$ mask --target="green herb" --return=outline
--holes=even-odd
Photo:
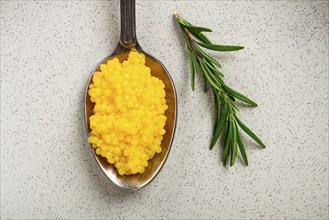
[[[208,89],[208,84],[212,88],[215,106],[215,127],[212,139],[210,145],[210,149],[212,149],[218,141],[221,135],[224,139],[224,143],[222,157],[222,161],[225,167],[230,156],[230,166],[233,166],[239,149],[243,161],[246,166],[248,166],[248,161],[245,149],[245,146],[241,137],[239,127],[253,139],[262,147],[265,148],[264,143],[257,137],[253,131],[249,128],[238,118],[237,114],[238,108],[235,103],[236,99],[237,99],[256,108],[257,104],[246,96],[228,86],[223,79],[224,75],[217,68],[221,68],[221,64],[201,48],[204,48],[220,52],[236,51],[245,48],[242,46],[220,45],[212,43],[202,32],[211,32],[212,30],[208,28],[193,25],[174,12],[174,15],[182,31],[187,47],[190,65],[191,77],[191,87],[194,92],[195,79],[195,75],[199,73],[203,74],[205,91]],[[218,111],[220,107],[222,111]]]

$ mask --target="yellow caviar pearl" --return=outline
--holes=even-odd
[[[164,128],[166,121],[165,112],[168,108],[166,100],[165,85],[160,79],[151,75],[151,69],[145,65],[145,55],[133,49],[129,54],[128,59],[120,63],[119,59],[115,58],[108,61],[100,66],[100,71],[95,72],[93,76],[92,82],[89,86],[88,94],[95,105],[93,110],[93,114],[89,119],[91,132],[88,141],[95,150],[96,154],[105,157],[109,163],[114,165],[120,175],[140,174],[145,172],[145,168],[149,165],[149,161],[157,153],[161,153],[161,142],[166,131]]]

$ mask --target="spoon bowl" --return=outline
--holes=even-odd
[[[97,155],[92,147],[91,148],[95,158],[99,166],[106,176],[117,186],[123,189],[132,191],[139,189],[147,185],[157,176],[164,164],[168,156],[173,141],[176,125],[177,109],[176,94],[174,84],[168,72],[162,63],[152,56],[144,52],[137,42],[135,32],[135,0],[120,0],[121,16],[121,37],[120,42],[113,53],[99,64],[92,73],[87,83],[85,94],[85,118],[88,135],[90,131],[89,120],[90,116],[93,115],[94,104],[90,99],[88,92],[89,86],[92,82],[93,73],[100,70],[100,65],[114,58],[118,58],[120,62],[126,60],[131,49],[134,48],[139,52],[145,54],[146,64],[151,70],[151,75],[157,77],[165,83],[166,101],[168,108],[165,113],[167,120],[164,128],[166,132],[161,143],[162,152],[156,153],[153,158],[148,161],[149,165],[145,168],[145,172],[142,174],[126,175],[119,175],[114,165],[110,164],[104,157]]]

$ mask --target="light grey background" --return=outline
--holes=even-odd
[[[1,1],[1,219],[61,218],[76,219],[133,218],[219,219],[328,219],[328,43],[329,1],[147,1],[137,0],[137,29],[138,39],[143,48],[162,61],[168,69],[175,83],[178,96],[178,119],[176,136],[169,159],[160,174],[150,186],[133,193],[123,192],[114,187],[99,170],[87,143],[83,114],[83,98],[86,81],[94,67],[115,48],[119,37],[119,1]],[[196,92],[191,91],[186,51],[181,34],[171,15],[176,10],[193,23],[209,27],[215,31],[208,36],[216,43],[245,45],[246,49],[228,54],[214,54],[222,63],[226,81],[258,102],[258,108],[241,107],[240,116],[264,141],[268,147],[262,151],[245,135],[250,167],[244,167],[239,158],[233,168],[224,168],[219,162],[219,147],[212,151],[208,150],[212,129],[213,102],[210,93],[203,93],[201,79],[197,79]]]

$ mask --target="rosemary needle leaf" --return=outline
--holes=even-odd
[[[227,52],[240,50],[244,48],[243,46],[239,46],[223,45],[218,45],[207,43],[198,42],[196,43],[203,47],[208,49],[217,51],[222,52]]]
[[[212,30],[208,28],[197,26],[192,25],[180,20],[178,17],[177,20],[180,24],[182,26],[190,30],[192,30],[196,32],[203,32],[201,31],[208,32],[212,32]]]
[[[202,71],[203,71],[201,63],[197,58],[195,54],[194,56],[191,57],[194,59],[195,67],[195,72],[198,73],[199,73],[200,67]],[[205,74],[203,74],[204,84],[204,92],[207,92],[208,90],[208,80],[206,78]]]
[[[220,85],[224,84],[224,82],[221,77],[215,74],[212,74],[213,78],[217,79],[216,80],[216,82],[217,80]]]
[[[204,73],[203,75],[204,83],[204,92],[207,92],[209,88],[208,82],[206,77]],[[201,63],[200,65],[200,66],[202,70]]]
[[[219,76],[213,71],[209,68],[209,64],[208,67],[206,63],[205,66],[205,67],[208,72],[213,79],[219,84],[217,85],[221,85],[225,83],[224,82],[220,76]]]
[[[219,118],[218,115],[219,110],[218,112],[219,107],[218,98],[219,98],[217,93],[215,89],[213,88],[212,88],[214,99],[214,106],[215,124],[214,128],[215,126],[214,132],[215,132]]]
[[[208,74],[217,84],[219,88],[221,84],[224,83],[222,79],[215,74],[213,74],[213,73],[209,68],[206,62],[204,64],[205,72],[206,70]]]
[[[190,31],[194,36],[200,40],[205,43],[211,43],[211,41],[202,33],[197,31],[191,30]],[[184,21],[185,23],[189,25],[190,25],[194,26],[192,24],[185,20]]]
[[[181,27],[181,31],[182,30],[185,42],[186,42],[187,48],[189,51],[192,50],[192,49],[189,43],[187,35]]]
[[[206,77],[206,79],[212,86],[218,90],[219,90],[221,89],[217,86],[219,85],[216,85],[216,81],[215,83],[209,74],[205,66],[206,65],[202,63],[204,62],[200,62],[201,68],[203,72],[205,77]]]
[[[231,120],[228,120],[227,123],[228,131],[224,147],[224,149],[222,157],[223,165],[226,166],[227,159],[228,157],[229,147],[231,142],[232,136],[232,125]]]
[[[237,143],[238,143],[241,155],[246,166],[248,166],[248,161],[245,149],[244,144],[241,138],[240,133],[237,127]]]
[[[233,143],[230,149],[231,160],[230,161],[230,166],[231,168],[234,164],[233,160],[234,156],[234,150]]]
[[[195,71],[194,66],[195,66],[193,57],[194,55],[189,49],[189,60],[190,64],[191,76],[191,85],[192,91],[194,91],[195,81]]]
[[[211,44],[211,41],[202,33],[191,30],[191,32],[196,38],[204,43]]]
[[[214,132],[210,147],[211,151],[212,150],[214,146],[217,142],[222,132],[226,121],[227,121],[228,109],[227,107],[224,107],[224,109],[222,113],[216,126],[215,132]]]
[[[199,72],[199,63],[195,55],[193,54],[192,58],[194,62],[194,66],[195,72],[197,75]]]
[[[256,107],[257,105],[257,103],[256,103],[244,95],[236,91],[224,84],[222,85],[224,89],[224,90],[232,96],[246,103],[252,105],[250,106]]]
[[[244,131],[253,139],[262,147],[264,148],[266,147],[264,143],[255,135],[257,134],[253,134],[255,133],[250,129],[236,116],[235,117],[237,122],[243,131]]]
[[[210,63],[206,60],[206,62],[209,68],[215,73],[221,77],[224,77],[224,75],[219,71]]]
[[[232,143],[232,150],[231,157],[230,166],[233,166],[235,162],[235,160],[237,149],[237,128],[235,122],[232,122],[233,131],[232,134],[233,132]]]
[[[220,68],[221,68],[221,64],[213,58],[204,52],[201,48],[197,46],[197,49],[199,53],[201,53],[208,62],[212,63]]]

